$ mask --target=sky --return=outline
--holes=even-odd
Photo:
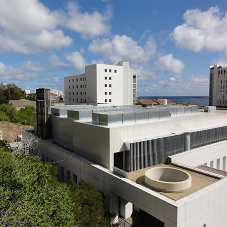
[[[85,72],[85,66],[98,63],[114,64],[121,60],[129,62],[131,68],[135,69],[137,76],[137,96],[164,96],[209,95],[209,69],[211,65],[220,65],[227,68],[227,0],[201,0],[197,1],[193,0],[98,0],[69,1],[63,0],[0,0],[0,83],[14,83],[22,89],[28,89],[32,92],[41,87],[51,88],[64,91],[64,77]]]

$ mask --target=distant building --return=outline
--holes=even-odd
[[[227,106],[227,68],[223,68],[222,66],[214,65],[214,66],[210,68],[210,78],[209,97],[209,105],[212,106]]]
[[[30,94],[30,90],[24,90],[24,91],[26,95],[29,94]]]
[[[129,67],[129,62],[119,61],[116,65],[98,64],[90,65],[85,67],[85,73],[77,75],[69,76],[64,78],[65,104],[68,105],[76,104],[80,103],[104,105],[133,105],[136,101],[136,78],[135,71]]]

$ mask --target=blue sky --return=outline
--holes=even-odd
[[[32,91],[40,87],[55,88],[63,91],[64,76],[83,73],[85,65],[100,63],[114,64],[120,60],[129,61],[130,67],[136,70],[137,76],[137,95],[167,95],[208,95],[209,85],[209,65],[219,64],[227,68],[227,2],[206,0],[195,1],[183,0],[168,1],[142,0],[138,1],[132,0],[78,1],[52,0],[0,0],[0,83],[14,83],[23,89],[28,89]]]

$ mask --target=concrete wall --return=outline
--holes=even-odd
[[[86,124],[68,119],[52,116],[53,134],[53,140],[62,145],[74,151],[75,153],[106,167],[109,168],[113,158],[110,155],[109,132],[109,128],[104,127],[100,127],[95,125]]]
[[[11,104],[15,107],[19,107],[22,108],[28,106],[32,106],[36,108],[36,101],[26,100],[9,100],[9,104]]]
[[[182,163],[182,164],[191,166],[196,167],[200,165],[204,165],[221,170],[222,170],[226,171],[227,169],[226,163],[227,149],[227,141],[217,143],[213,144],[199,148],[185,152],[172,156],[170,156],[172,162]]]

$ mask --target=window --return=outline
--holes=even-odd
[[[109,77],[109,80],[111,80],[111,77]]]
[[[117,70],[114,70],[115,73],[117,73]]]
[[[72,79],[72,82],[74,82],[74,79]]]
[[[82,92],[80,92],[80,95],[82,95]]]
[[[111,84],[109,84],[109,87],[111,87]]]
[[[78,103],[78,98],[77,101]]]
[[[74,98],[73,101],[74,103]]]
[[[80,78],[80,81],[82,81],[82,78]]]
[[[86,99],[84,99],[84,103],[86,103]]]
[[[74,91],[73,94],[74,96]]]
[[[76,79],[76,82],[78,82],[78,79]]]
[[[105,80],[107,80],[107,77],[105,77]]]
[[[77,176],[73,174],[73,179],[77,185]]]
[[[105,69],[105,72],[107,72],[107,69]]]
[[[83,99],[81,99],[81,104],[83,101]]]
[[[220,73],[220,71],[218,71],[218,76]]]
[[[107,95],[107,92],[105,92],[105,95]]]
[[[107,84],[105,84],[105,87],[107,87]]]
[[[70,80],[69,81],[70,83]]]
[[[71,99],[68,100],[71,101]]]
[[[80,85],[80,88],[82,88],[82,85]]]
[[[70,90],[70,85],[69,88]]]
[[[105,102],[107,102],[107,99],[105,99]]]
[[[78,88],[78,85],[76,85],[76,88]]]
[[[74,89],[74,86],[73,87]]]
[[[109,103],[110,102],[113,100],[109,99]]]
[[[109,95],[112,95],[111,91],[110,93],[109,91]]]
[[[111,72],[111,69],[109,69],[109,72]]]
[[[78,95],[78,92],[76,92],[76,95]]]
[[[70,95],[71,95],[70,91],[69,94]]]

